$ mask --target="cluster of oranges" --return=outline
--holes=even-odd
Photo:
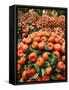
[[[18,36],[17,54],[18,58],[17,63],[17,78],[18,80],[22,79],[25,82],[41,81],[58,80],[65,80],[65,37],[64,33],[65,29],[65,16],[63,15],[58,16],[54,17],[55,16],[50,15],[47,13],[41,14],[43,15],[39,15],[33,10],[28,11],[30,12],[23,13],[20,10],[18,13],[18,25],[17,38]],[[55,61],[55,65],[54,63]]]

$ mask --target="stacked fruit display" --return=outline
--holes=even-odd
[[[38,10],[31,9],[25,12],[18,10],[18,19],[17,26],[18,24],[17,37],[17,54],[18,58],[17,63],[17,78],[18,82],[29,82],[40,81],[44,81],[65,80],[65,48],[65,34],[64,36],[65,28],[65,16],[61,14],[62,15],[58,15],[58,12],[54,10],[49,10],[51,11],[45,10],[41,10],[41,13],[38,12]]]

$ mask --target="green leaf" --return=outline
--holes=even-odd
[[[46,67],[50,66],[50,63],[46,61],[44,64],[44,67]]]
[[[57,61],[54,55],[55,54],[51,54],[51,55],[48,59],[50,64],[54,69],[56,67],[56,63]]]
[[[29,49],[32,53],[33,50],[31,45],[30,44]]]
[[[56,80],[55,75],[53,74],[50,76],[51,80]]]
[[[52,59],[55,60],[56,59],[54,54],[52,54]]]
[[[48,59],[52,62],[54,62],[56,59],[54,55],[55,54],[51,54],[51,55]]]
[[[22,73],[24,71],[24,67],[23,66],[19,72]]]
[[[44,76],[45,72],[43,68],[41,68],[41,72],[42,76]]]
[[[48,42],[45,42],[46,45],[48,45]]]
[[[59,73],[61,72],[61,70],[57,68],[54,70]]]
[[[34,66],[37,72],[41,71],[40,70],[39,66],[35,63]]]
[[[32,22],[29,22],[29,26],[33,25],[32,24]]]
[[[65,75],[65,71],[62,70],[60,73],[63,75]]]
[[[34,50],[34,51],[38,56],[42,54],[42,51],[38,50]]]

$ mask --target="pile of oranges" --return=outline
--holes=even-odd
[[[65,80],[65,62],[65,34],[64,36],[65,28],[65,16],[63,15],[57,16],[59,15],[53,15],[48,13],[48,10],[46,13],[46,11],[40,15],[32,9],[27,12],[23,13],[22,11],[18,11],[18,22],[17,39],[17,54],[18,58],[17,63],[17,79],[20,83],[20,80],[22,80],[22,82],[29,82],[40,81],[44,81]],[[52,10],[51,12],[53,12]]]

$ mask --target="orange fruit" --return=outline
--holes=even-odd
[[[44,52],[42,55],[43,58],[46,62],[48,60],[48,56],[49,57],[47,52]]]
[[[51,66],[50,67],[46,67],[45,71],[46,75],[50,75],[53,69]]]
[[[28,72],[27,71],[23,71],[22,75],[22,79],[25,80],[27,80],[28,76]]]
[[[28,37],[27,39],[26,37],[26,44],[30,44],[32,41],[32,39]]]
[[[61,70],[65,70],[65,64],[61,61],[60,60],[57,64],[57,67]]]
[[[41,42],[46,42],[47,41],[46,37],[41,37]]]
[[[65,48],[64,44],[61,48],[61,51],[64,55],[65,53]]]
[[[21,50],[18,50],[17,53],[18,57],[21,57],[23,54],[22,48]]]
[[[19,61],[18,59],[18,64],[23,65],[26,63],[26,58],[25,57],[21,57]]]
[[[48,42],[54,42],[54,37],[52,35],[50,38],[49,36]]]
[[[59,43],[60,42],[60,38],[56,37],[54,39],[55,43]]]
[[[19,71],[21,69],[21,65],[19,64],[17,64],[17,70]]]
[[[33,66],[32,68],[28,69],[28,74],[29,76],[33,76],[36,72]]]
[[[62,74],[58,73],[59,74],[56,74],[55,78],[56,76],[56,79],[60,80],[64,80],[65,78]]]
[[[23,46],[23,43],[21,41],[18,45],[18,50],[21,50]]]
[[[37,54],[33,52],[30,54],[29,53],[29,58],[30,62],[35,62],[37,59]]]
[[[40,37],[35,37],[34,40],[36,42],[40,42]]]
[[[53,53],[57,59],[58,58],[60,57],[60,53],[58,51],[54,51]]]
[[[42,57],[38,57],[37,61],[36,62],[39,67],[42,67],[44,64],[44,59]]]
[[[65,55],[62,56],[62,60],[65,64]]]
[[[42,42],[38,44],[38,49],[41,50],[45,48],[45,44]]]
[[[54,48],[54,47],[53,43],[48,43],[48,48],[49,50],[53,50]]]
[[[32,44],[32,48],[35,49],[38,47],[38,42],[33,42]]]
[[[28,45],[26,44],[24,44],[22,48],[24,53],[25,52],[28,50]]]
[[[61,51],[61,45],[59,44],[55,44],[54,47],[55,51]]]

